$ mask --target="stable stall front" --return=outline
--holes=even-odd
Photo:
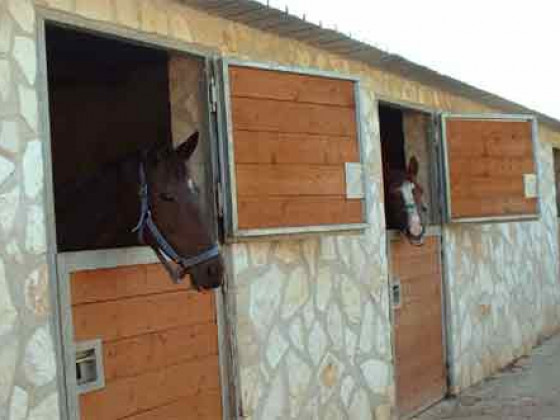
[[[444,397],[473,385],[526,352],[560,327],[560,296],[554,146],[560,146],[560,122],[288,14],[248,0],[232,2],[154,0],[0,0],[0,417],[12,419],[332,419],[404,419]],[[188,225],[217,245],[225,268],[224,284],[213,291],[196,291],[189,276],[176,285],[152,249],[139,244],[136,226],[145,226],[144,196],[168,210],[180,201],[179,189],[165,188],[148,195],[138,164],[132,171],[139,184],[129,196],[119,186],[125,175],[112,177],[112,162],[153,147],[168,151],[149,161],[156,166],[182,151],[189,165],[163,166],[208,222],[204,230],[189,217],[153,218],[165,232],[176,233]],[[394,213],[394,191],[401,195],[401,214]],[[399,189],[393,190],[393,173],[400,173]],[[198,132],[198,146],[187,141]]]

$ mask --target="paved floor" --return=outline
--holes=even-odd
[[[533,351],[531,357],[522,358],[489,379],[463,392],[459,397],[446,400],[418,416],[416,420],[457,419],[473,420],[506,419],[516,420],[525,419],[560,419],[560,335],[547,341]]]

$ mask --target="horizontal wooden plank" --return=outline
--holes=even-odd
[[[290,133],[265,132],[236,130],[233,136],[235,159],[236,163],[295,164],[321,164],[325,165],[342,164],[346,162],[359,162],[358,144],[355,137],[337,137],[321,135]]]
[[[430,324],[439,324],[441,327],[441,311],[438,307],[438,302],[434,299],[427,299],[422,306],[422,304],[410,305],[402,305],[397,311],[399,312],[395,314],[396,318],[396,323],[401,330],[405,331],[407,327],[420,328],[423,334]]]
[[[234,130],[267,131],[289,133],[300,133],[321,134],[345,136],[356,136],[356,123],[355,110],[351,108],[342,108],[325,105],[293,103],[262,99],[242,98],[232,98],[232,118]]]
[[[187,361],[212,355],[218,357],[218,331],[215,323],[184,326],[115,341],[104,342],[103,346],[104,358],[104,368],[106,382],[112,382],[118,379],[160,369]]]
[[[350,81],[314,76],[244,67],[230,66],[229,71],[231,94],[235,96],[272,99],[285,101],[335,105],[349,107],[354,107],[354,83]]]
[[[411,285],[406,278],[401,277],[402,287],[401,285],[402,301],[404,307],[417,309],[415,305],[424,305],[427,300],[435,300],[441,297],[440,288],[441,277],[439,273],[433,274],[431,273],[427,275],[422,275],[412,279],[414,279],[416,284]]]
[[[469,184],[468,179],[475,177],[491,179],[496,178],[518,178],[520,174],[535,173],[535,168],[534,161],[531,155],[527,156],[513,158],[499,157],[481,157],[476,159],[466,158],[456,158],[450,170],[450,175],[451,185],[456,185],[459,183]]]
[[[433,236],[426,236],[424,239],[424,243],[422,246],[418,246],[412,245],[404,238],[397,241],[391,241],[391,258],[403,260],[410,256],[420,256],[429,255],[437,252],[439,244],[439,237]]]
[[[482,199],[474,200],[470,198],[453,200],[452,205],[452,213],[454,217],[459,218],[463,217],[468,218],[473,217],[489,217],[515,215],[525,215],[536,214],[538,207],[538,203],[537,199],[526,199],[518,197],[511,197],[499,200],[494,199],[490,197]]]
[[[415,352],[405,355],[406,364],[401,364],[397,373],[398,377],[416,377],[426,371],[431,371],[432,375],[438,377],[443,373],[442,365],[441,362],[444,356],[443,353],[443,347],[435,344],[435,340],[439,337],[432,337],[426,337],[425,343],[419,342],[414,343],[417,347]],[[402,358],[397,360],[397,363],[403,361]],[[418,351],[421,347],[422,351]],[[439,338],[441,339],[441,333]],[[432,369],[428,368],[435,367]]]
[[[238,200],[238,224],[241,229],[269,228],[287,226],[306,226],[317,225],[359,223],[364,221],[362,200],[347,200],[344,196],[324,197],[298,197],[292,198],[278,197],[243,197]]]
[[[176,292],[124,299],[116,301],[82,304],[73,307],[73,322],[76,341],[100,338],[107,340],[113,340],[157,331],[166,330],[173,327],[215,322],[215,313],[213,293],[209,292],[201,293],[193,291],[180,291]]]
[[[344,165],[331,166],[315,165],[283,165],[249,164],[236,164],[236,181],[238,198],[242,197],[291,196],[341,196],[346,194],[345,175]]]
[[[128,417],[127,420],[184,420],[188,419],[205,420],[222,420],[222,414],[221,394],[218,392],[213,392],[210,390],[203,394],[185,397],[169,404]]]
[[[108,383],[104,389],[80,395],[80,403],[81,419],[86,420],[114,420],[119,419],[172,403],[183,397],[196,396],[200,397],[210,391],[214,396],[219,388],[219,364],[216,357],[195,360],[138,376],[131,377]]]
[[[524,190],[524,185],[522,175],[507,178],[487,177],[470,177],[469,183],[463,182],[459,184],[455,184],[451,186],[451,194],[453,199],[459,199],[464,197],[475,198],[485,198],[492,197],[495,199],[498,197],[518,197],[523,198]]]
[[[530,122],[515,122],[461,119],[454,119],[446,121],[446,135],[448,152],[451,158],[460,157],[519,157],[532,156],[532,127]]]
[[[172,291],[192,289],[189,275],[180,285],[172,282],[163,267],[159,264],[128,266],[107,269],[87,270],[71,273],[71,297],[73,305],[117,299]]]
[[[395,259],[392,268],[394,274],[398,276],[401,280],[420,280],[424,277],[437,276],[440,272],[440,258],[438,254],[433,253],[422,256],[415,256],[404,259]]]

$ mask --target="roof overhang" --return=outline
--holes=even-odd
[[[253,0],[181,0],[187,5],[211,14],[258,29],[303,42],[328,52],[342,56],[350,60],[359,61],[378,69],[467,98],[482,104],[511,113],[531,114],[536,116],[538,120],[560,131],[560,121],[542,113],[450,77],[444,75],[427,67],[415,63],[395,54],[389,53],[333,29],[325,28],[283,11],[268,6]]]

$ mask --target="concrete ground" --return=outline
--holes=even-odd
[[[466,390],[458,397],[445,400],[414,419],[420,420],[453,419],[485,420],[490,419],[509,419],[513,420],[528,419],[560,419],[560,336],[556,336],[535,349],[530,357],[522,358],[487,380]]]

